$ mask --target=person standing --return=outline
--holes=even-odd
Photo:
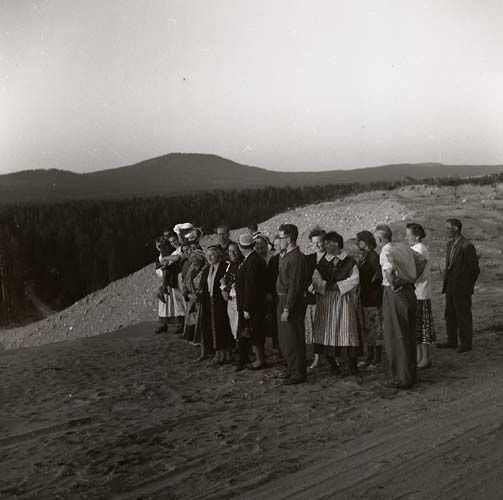
[[[315,251],[313,253],[306,255],[306,259],[308,270],[309,279],[311,280],[318,263],[325,253],[325,239],[326,231],[318,227],[316,227],[310,232],[308,237]],[[305,332],[306,344],[308,345],[313,344],[313,333],[317,303],[317,296],[314,290],[312,282],[311,282],[306,295],[306,301]],[[308,367],[308,371],[311,371],[318,367],[320,360],[319,353],[315,352],[312,364]]]
[[[280,250],[283,254],[279,264],[279,271],[276,286],[278,297],[278,306],[277,310],[278,322],[278,333],[280,348],[287,363],[287,368],[285,376],[285,385],[291,385],[305,382],[307,374],[306,367],[306,352],[304,327],[305,307],[304,294],[308,284],[308,272],[305,257],[297,246],[298,232],[297,226],[293,224],[284,224],[279,227]]]
[[[386,351],[391,371],[392,379],[386,386],[403,389],[411,387],[415,383],[417,366],[417,341],[415,325],[417,304],[414,287],[417,276],[422,274],[426,261],[421,255],[411,249],[408,245],[392,242],[392,232],[390,227],[386,225],[377,225],[375,232],[376,243],[381,247],[380,262],[382,268],[384,292],[383,301],[384,339]]]
[[[265,235],[258,233],[252,236],[255,243],[255,250],[258,255],[263,258],[267,266],[272,255],[271,250],[271,244]]]
[[[201,345],[201,355],[199,359],[204,359],[210,351],[215,351],[214,363],[221,365],[229,361],[232,356],[233,339],[230,327],[227,311],[227,304],[222,295],[220,285],[227,268],[227,264],[222,257],[222,251],[219,245],[210,245],[206,251],[206,256],[208,264],[201,277],[202,289],[202,301],[203,341]]]
[[[278,297],[276,289],[276,285],[279,272],[279,264],[281,256],[281,240],[276,235],[273,241],[274,250],[274,254],[270,259],[267,265],[267,308],[266,321],[274,350],[280,355],[278,335],[277,308],[278,304]]]
[[[361,257],[358,264],[360,276],[360,300],[363,313],[363,327],[364,339],[367,349],[367,356],[365,361],[362,361],[361,366],[365,366],[371,368],[377,366],[381,363],[382,355],[383,329],[382,305],[383,301],[382,272],[379,260],[379,255],[375,250],[377,246],[373,233],[365,230],[357,233],[356,238],[357,246],[361,253]]]
[[[446,223],[446,230],[449,240],[447,245],[446,260],[442,292],[446,297],[445,316],[446,320],[447,342],[436,345],[440,348],[457,348],[459,335],[459,354],[472,350],[473,335],[472,298],[475,283],[480,273],[478,258],[475,248],[471,242],[462,235],[462,223],[457,219],[449,219]]]
[[[246,367],[250,342],[256,358],[250,368],[256,370],[267,368],[264,345],[265,341],[265,326],[266,304],[267,284],[266,265],[265,260],[254,250],[255,242],[251,234],[242,234],[239,238],[239,247],[244,258],[238,269],[235,283],[238,314],[238,337],[239,357],[236,367],[236,371],[241,371]]]
[[[351,375],[358,377],[357,357],[362,351],[359,328],[356,290],[359,284],[359,272],[356,261],[343,250],[344,242],[342,236],[334,231],[326,233],[324,238],[326,251],[317,264],[313,277],[314,288],[319,293],[318,298],[313,333],[313,341],[316,354],[324,354],[331,365],[332,373],[338,376],[343,375],[336,359],[346,351]]]
[[[234,243],[229,244],[229,253],[230,261],[226,269],[226,271],[221,281],[221,288],[223,297],[227,302],[227,312],[232,333],[235,340],[237,340],[237,336],[239,321],[239,319],[236,296],[236,289],[235,284],[238,270],[243,260],[243,256],[239,248],[239,244]]]
[[[202,276],[206,262],[205,253],[201,250],[196,249],[191,251],[189,259],[190,263],[190,267],[184,277],[182,285],[182,293],[186,301],[186,312],[184,333],[182,338],[196,345],[200,345],[202,338],[202,324],[201,305],[202,289],[201,282]]]
[[[218,243],[222,250],[223,256],[223,260],[229,262],[230,259],[229,254],[229,246],[231,243],[238,244],[230,239],[230,230],[228,225],[223,224],[216,227],[215,231],[217,235]]]
[[[415,223],[410,223],[406,225],[406,239],[413,250],[421,254],[426,260],[426,264],[423,272],[418,278],[415,283],[415,292],[417,300],[416,328],[417,340],[417,366],[419,370],[432,367],[431,356],[431,344],[435,342],[435,331],[434,327],[431,303],[431,265],[429,251],[422,241],[426,237],[426,233],[422,225]]]

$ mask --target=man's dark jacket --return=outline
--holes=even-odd
[[[267,278],[267,269],[265,260],[254,251],[245,259],[238,270],[235,285],[238,310],[241,314],[244,310],[252,315],[256,314],[264,315],[266,310]]]
[[[446,263],[442,293],[448,293],[457,296],[468,296],[474,294],[474,285],[480,273],[479,264],[475,248],[471,242],[462,236],[460,236],[461,240],[457,246],[450,265],[450,257],[453,241],[449,241],[447,246]]]

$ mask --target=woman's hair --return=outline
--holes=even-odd
[[[265,235],[261,234],[257,234],[252,238],[256,241],[260,239],[261,240],[265,243],[268,249],[270,250],[274,247],[273,246],[269,239]]]
[[[221,246],[217,244],[215,244],[208,246],[206,249],[206,253],[207,255],[209,251],[213,251],[221,260],[223,253],[223,251]]]
[[[231,241],[228,246],[228,250],[232,247],[236,249],[239,255],[242,256],[242,253],[238,243],[234,241]]]
[[[411,234],[416,237],[420,240],[424,239],[426,237],[426,233],[422,225],[417,223],[407,223],[406,228],[410,230]]]
[[[357,241],[361,241],[366,243],[369,248],[374,250],[377,248],[377,244],[374,235],[369,231],[365,230],[357,233],[356,237]]]
[[[325,240],[328,241],[336,243],[340,246],[338,247],[342,249],[344,245],[344,241],[342,236],[340,234],[335,231],[331,231],[325,234]]]

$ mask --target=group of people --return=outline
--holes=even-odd
[[[270,366],[265,349],[266,336],[270,336],[277,355],[285,360],[285,385],[304,383],[309,371],[316,370],[324,357],[336,377],[352,376],[360,383],[362,369],[373,369],[380,365],[385,350],[391,376],[387,385],[396,388],[409,388],[415,383],[417,370],[432,367],[431,347],[436,341],[431,302],[431,257],[423,241],[427,234],[419,223],[407,223],[405,230],[406,243],[394,241],[389,225],[378,225],[373,232],[361,230],[354,238],[358,251],[353,256],[345,251],[343,237],[337,232],[316,228],[308,235],[315,252],[306,255],[300,251],[298,228],[292,224],[282,224],[272,241],[253,224],[235,241],[231,240],[229,226],[221,225],[215,229],[219,241],[203,249],[200,242],[202,231],[191,224],[178,224],[156,241],[159,254],[155,271],[162,280],[158,292],[160,325],[156,333],[166,332],[169,318],[176,318],[179,333],[188,341],[200,346],[199,361],[212,357],[216,366],[234,362],[236,371],[265,369]],[[443,287],[446,298],[446,320],[447,342],[435,345],[440,348],[457,348],[460,353],[472,349],[473,325],[470,300],[480,271],[475,247],[462,234],[462,223],[454,218],[445,222],[448,239]],[[306,364],[306,344],[313,344],[314,359],[311,365]]]

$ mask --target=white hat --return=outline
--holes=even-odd
[[[176,224],[174,227],[174,232],[179,235],[182,230],[185,231],[193,229],[195,227],[190,223],[182,223],[180,224]]]

